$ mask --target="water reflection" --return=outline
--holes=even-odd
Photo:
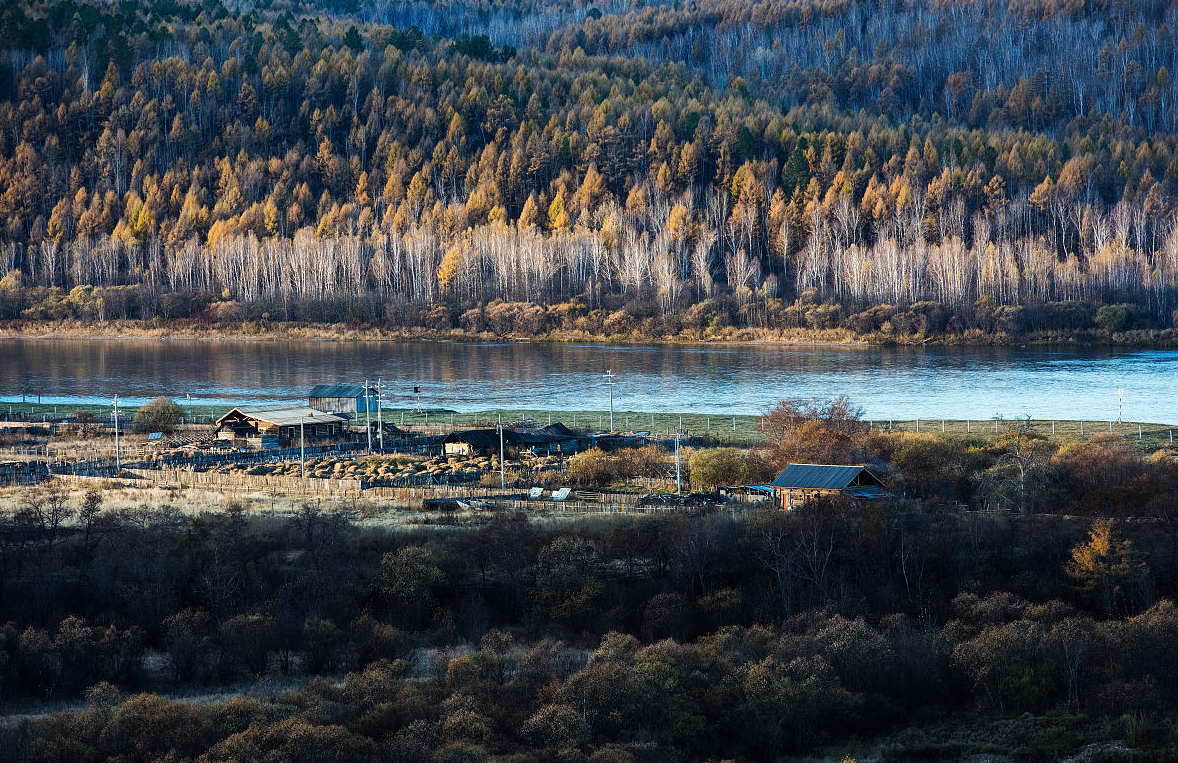
[[[43,402],[100,402],[115,395],[140,402],[162,393],[182,398],[189,393],[195,404],[295,400],[315,383],[385,378],[392,405],[412,405],[414,386],[421,386],[423,404],[469,410],[492,407],[603,409],[609,402],[600,374],[611,368],[619,377],[615,392],[618,408],[632,410],[758,413],[779,397],[850,395],[874,418],[1032,416],[1039,418],[1106,418],[1116,415],[1116,388],[1124,387],[1126,418],[1178,422],[1178,351],[1128,351],[1093,348],[933,348],[789,347],[766,345],[672,347],[528,344],[194,341],[0,340],[0,400],[19,400],[22,393],[41,394]]]

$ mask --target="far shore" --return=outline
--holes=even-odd
[[[595,335],[561,331],[534,335],[501,335],[488,332],[476,333],[459,329],[439,330],[416,327],[394,328],[368,325],[300,323],[295,322],[208,324],[192,320],[176,320],[167,322],[109,321],[100,323],[25,321],[0,322],[0,340],[67,340],[74,339],[117,340],[279,341],[366,342],[428,341],[451,342],[531,342],[656,345],[771,345],[874,347],[957,347],[1045,345],[1086,346],[1108,346],[1130,348],[1178,348],[1178,330],[1135,331],[1112,335],[1096,331],[1067,333],[1047,332],[1020,335],[974,332],[898,338],[875,334],[859,335],[840,329],[722,329],[699,336]]]

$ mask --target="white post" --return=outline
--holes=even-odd
[[[971,424],[969,419],[966,420],[967,433],[971,433]]]
[[[733,417],[733,431],[735,432],[737,428],[736,419],[737,418]]]
[[[121,456],[119,432],[119,416],[117,395],[113,399],[114,407],[114,421],[116,448],[116,472],[121,472]]]
[[[501,477],[501,488],[505,488],[505,451],[503,430],[500,413],[499,431],[500,447]]]
[[[1080,432],[1082,436],[1084,433],[1084,421],[1080,419]]]
[[[366,418],[367,442],[367,450],[370,455],[372,452],[371,419],[371,398],[369,390],[369,382],[366,378],[364,385],[364,394]]]
[[[917,418],[915,423],[916,427],[916,432],[920,433],[920,420],[921,419]]]
[[[1109,421],[1109,432],[1112,433],[1113,433],[1113,422],[1111,421]]]
[[[1138,426],[1138,439],[1140,440],[1142,437],[1142,428],[1140,424]]]
[[[300,418],[300,468],[301,478],[305,480],[305,448],[304,425],[304,421]]]
[[[942,432],[944,433],[946,430],[946,426],[945,421],[946,420],[942,419]]]
[[[1052,424],[1052,435],[1054,436],[1056,433],[1056,423],[1053,419]]]
[[[609,390],[610,414],[610,432],[614,431],[614,407],[613,396],[614,376],[611,370],[606,371],[608,372],[602,376],[606,381],[606,385]]]
[[[681,472],[680,443],[680,435],[677,431],[675,440],[676,446],[675,454],[676,456],[676,471],[677,495],[682,495]]]
[[[383,440],[383,429],[382,410],[383,406],[382,395],[382,380],[378,377],[377,386],[377,392],[376,396],[377,400],[378,416],[378,429],[379,449],[382,454],[384,449]],[[403,412],[402,414],[402,423],[403,421]]]

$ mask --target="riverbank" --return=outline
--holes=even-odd
[[[455,328],[395,327],[378,324],[251,321],[210,323],[196,319],[167,320],[55,321],[0,321],[0,339],[28,339],[45,340],[72,339],[132,340],[137,339],[222,341],[348,341],[530,342],[677,346],[681,345],[766,344],[806,346],[857,346],[896,347],[919,346],[945,347],[1046,345],[1142,348],[1178,348],[1178,329],[1136,330],[1115,333],[1097,330],[1027,332],[1018,334],[969,330],[961,333],[919,334],[902,337],[878,331],[859,334],[842,328],[824,329],[793,328],[783,329],[725,327],[667,335],[648,334],[638,330],[614,334],[556,330],[532,334],[513,332],[471,331]]]

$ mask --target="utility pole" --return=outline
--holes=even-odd
[[[304,420],[300,419],[300,468],[301,478],[305,480],[305,443]],[[313,414],[309,412],[308,417],[311,417]]]
[[[366,420],[367,444],[368,453],[372,454],[371,410],[371,400],[369,383],[368,379],[365,379],[364,386],[364,393]]]
[[[119,415],[117,394],[113,399],[114,410],[114,425],[115,433],[116,455],[116,472],[121,472],[121,457],[119,431]]]
[[[680,432],[677,431],[675,441],[676,473],[677,495],[682,495],[681,470],[680,445]]]
[[[383,431],[382,410],[383,406],[382,393],[382,381],[378,377],[377,386],[377,392],[376,396],[377,400],[378,416],[378,427],[379,449],[382,454],[384,449],[383,442]]]
[[[612,369],[602,376],[606,381],[605,383],[609,390],[610,414],[610,432],[614,431],[614,415],[613,388],[615,383]]]

